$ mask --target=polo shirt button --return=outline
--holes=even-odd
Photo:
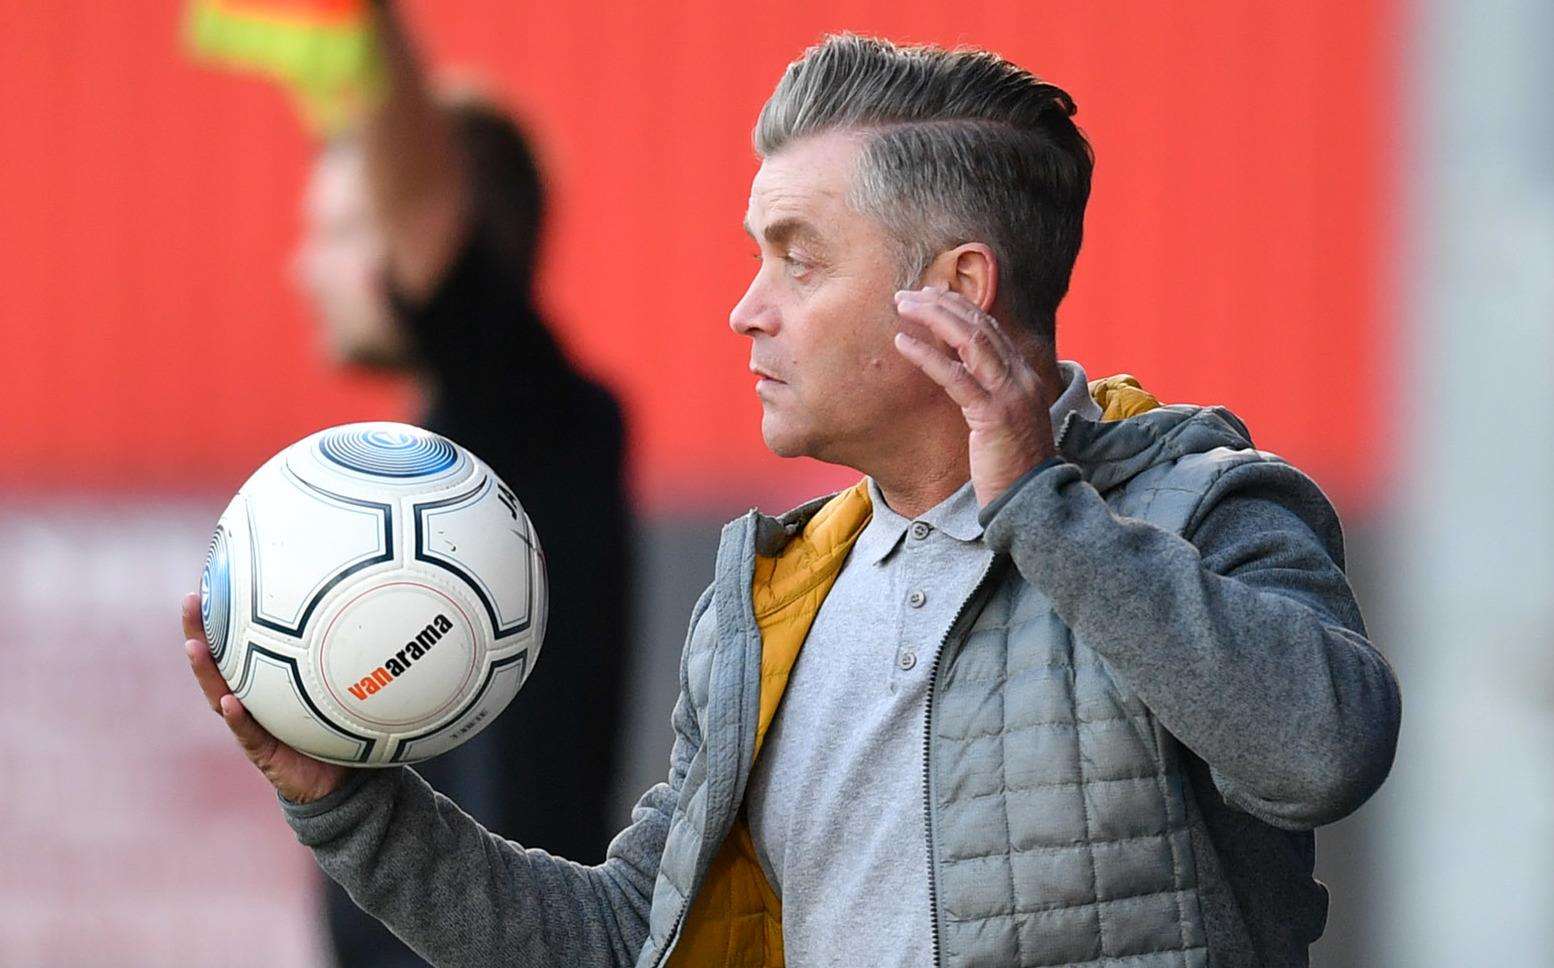
[[[917,657],[914,651],[908,650],[903,650],[898,655],[898,664],[899,668],[905,671],[910,670],[916,665]]]
[[[926,596],[924,592],[920,590],[913,590],[908,597],[908,602],[911,607],[915,608],[919,608],[923,606],[926,600]]]
[[[913,537],[920,540],[927,537],[930,531],[930,526],[922,522],[914,522],[911,527],[911,533]]]

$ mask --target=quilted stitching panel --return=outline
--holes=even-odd
[[[1106,901],[1099,905],[1100,918],[1106,926],[1104,955],[1111,957],[1168,952],[1185,947],[1180,912],[1183,901],[1176,891],[1168,890],[1160,893],[1146,894]]]
[[[1083,842],[1085,833],[1084,804],[1077,785],[1062,785],[1021,791],[1012,796],[1000,795],[941,803],[940,826],[953,834],[941,838],[938,853],[942,864],[948,868],[958,861],[994,855],[1002,856],[1018,849],[1028,850]]]
[[[1093,886],[1096,880],[1091,867],[1091,853],[1084,844],[1058,846],[1015,852],[1011,858],[1015,897],[1027,899],[1040,899],[1037,904],[1026,903],[1018,906],[1020,912],[1074,907],[1094,901]]]
[[[1099,908],[1092,904],[1072,908],[1032,912],[1018,919],[1016,926],[1019,948],[1027,955],[1018,963],[1023,966],[1073,965],[1086,963],[1101,956]]]
[[[1130,841],[1153,835],[1158,836],[1166,832],[1166,809],[1159,787],[1153,775],[1110,780],[1093,780],[1082,785],[1090,820],[1090,840],[1094,842],[1115,841]]]
[[[1063,764],[1072,763],[1078,754],[1078,734],[1068,723],[1040,725],[1020,731],[1018,742],[1001,744],[998,736],[980,736],[974,740],[958,742],[954,754],[940,771],[937,781],[940,798],[945,801],[980,798],[1045,786],[1049,787],[1072,781],[1071,771]]]
[[[965,923],[951,923],[945,925],[941,934],[941,950],[945,964],[962,965],[995,965],[1004,966],[1017,965],[1017,933],[1013,919],[1003,918]]]
[[[955,692],[935,710],[935,732],[944,740],[975,746],[980,740],[996,739],[1013,731],[1060,726],[1072,729],[1069,669],[1060,666],[1049,669],[1033,670],[1017,678],[961,679]]]
[[[1085,778],[1095,784],[1144,777],[1153,778],[1161,768],[1154,755],[1149,721],[1139,717],[1116,716],[1112,718],[1081,722],[1076,728],[1079,735]]]
[[[942,940],[949,963],[1048,965],[1167,965],[1183,968],[1185,950],[1202,944],[1194,897],[1182,902],[1180,895],[1194,887],[1181,799],[1183,784],[1156,742],[1155,724],[1147,709],[1095,652],[1073,640],[1044,597],[1014,577],[992,599],[943,672],[935,720],[940,895],[946,921]],[[962,962],[956,953],[975,954],[976,962]]]
[[[1148,894],[1175,888],[1172,849],[1169,837],[1160,835],[1148,835],[1138,838],[1106,841],[1094,845],[1094,860],[1098,894],[1106,899]]]

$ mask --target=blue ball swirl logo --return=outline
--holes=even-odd
[[[343,428],[325,434],[319,439],[319,450],[326,459],[349,470],[381,477],[394,478],[423,477],[440,473],[454,466],[459,461],[456,446],[440,436],[422,431],[401,431],[377,429]]]
[[[200,580],[200,607],[202,623],[207,642],[218,665],[224,656],[228,642],[230,615],[230,576],[226,532],[219,526],[212,539]]]

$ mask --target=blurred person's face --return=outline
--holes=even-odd
[[[383,287],[384,239],[374,217],[367,188],[363,155],[359,149],[346,143],[319,153],[302,206],[303,230],[294,258],[295,275],[316,316],[326,352],[337,362],[375,366],[402,365],[406,354],[405,338],[394,322]]]
[[[949,397],[895,349],[892,338],[902,324],[892,297],[901,280],[899,260],[885,230],[876,220],[852,210],[846,199],[862,148],[855,135],[834,131],[799,140],[765,159],[753,181],[745,225],[758,244],[760,265],[747,291],[729,315],[732,329],[751,340],[750,367],[760,378],[755,387],[763,409],[762,432],[766,445],[779,456],[807,456],[868,471],[876,455],[888,453],[909,437],[915,416],[943,410]]]

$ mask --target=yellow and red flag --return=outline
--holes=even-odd
[[[347,123],[377,89],[379,74],[371,6],[368,0],[190,0],[184,27],[187,48],[198,62],[262,75],[289,89],[308,124],[324,135]]]

